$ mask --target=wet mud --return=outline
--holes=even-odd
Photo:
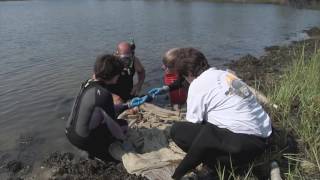
[[[74,179],[85,180],[95,179],[126,180],[142,180],[146,178],[128,174],[122,164],[113,162],[105,163],[95,160],[88,159],[81,156],[66,152],[53,152],[45,159],[40,161],[39,168],[35,169],[35,159],[33,158],[35,151],[31,150],[34,143],[41,143],[41,139],[35,139],[36,134],[23,134],[18,141],[19,147],[15,152],[0,152],[0,179],[9,179],[13,180],[28,179],[41,179],[64,180]],[[260,57],[255,57],[249,54],[227,64],[225,66],[232,70],[247,83],[265,93],[272,88],[286,70],[286,67],[291,64],[293,60],[299,55],[299,51],[304,47],[306,57],[311,56],[314,51],[320,47],[320,29],[315,27],[305,31],[311,38],[303,41],[294,42],[285,46],[273,46],[265,48],[265,54]],[[276,130],[273,140],[275,145],[273,148],[285,147],[286,146],[292,147],[291,151],[296,150],[296,144],[293,137],[280,130]],[[264,166],[261,171],[262,176],[266,177],[268,172]],[[269,151],[275,151],[274,148]],[[300,105],[297,102],[296,106]]]
[[[85,180],[88,179],[98,179],[105,180],[103,179],[118,180],[126,179],[129,180],[141,180],[145,179],[145,178],[128,174],[125,169],[121,163],[110,162],[106,163],[98,160],[93,160],[82,158],[76,158],[74,154],[70,153],[65,153],[55,152],[48,157],[43,163],[42,169],[50,169],[50,179],[81,179]]]
[[[303,32],[307,33],[311,38],[306,40],[300,41],[293,41],[291,44],[283,46],[271,46],[265,48],[265,54],[259,58],[253,56],[249,54],[231,62],[224,65],[236,72],[237,76],[238,76],[251,86],[256,88],[265,93],[273,87],[278,81],[286,70],[288,65],[292,64],[293,60],[300,57],[302,49],[304,50],[305,59],[307,59],[314,53],[316,49],[319,49],[320,29],[316,27],[312,28]]]

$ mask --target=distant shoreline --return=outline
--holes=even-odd
[[[319,9],[320,11],[320,0],[210,0],[210,1],[218,3],[230,3],[249,4],[268,4],[283,5],[287,5],[298,8],[304,8],[315,9]]]
[[[291,7],[300,8],[313,9],[320,10],[320,0],[210,0],[208,1],[219,3],[229,3],[248,4],[267,4],[284,5],[293,6]],[[0,0],[0,2],[19,1],[29,1],[27,0]]]

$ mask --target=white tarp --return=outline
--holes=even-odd
[[[131,174],[141,175],[149,179],[166,180],[170,179],[177,165],[183,158],[185,154],[182,150],[169,140],[169,133],[172,122],[180,119],[180,114],[174,111],[171,111],[160,108],[153,105],[148,104],[143,107],[143,112],[140,112],[140,116],[138,114],[136,117],[132,116],[128,121],[136,121],[136,123],[130,129],[128,133],[128,141],[131,142],[134,146],[138,139],[143,141],[143,143],[133,151],[127,152],[123,150],[120,143],[113,144],[110,148],[110,153],[117,158],[121,158],[125,168]],[[125,120],[128,116],[122,115]],[[137,122],[137,118],[141,120]],[[141,114],[144,116],[141,118]]]

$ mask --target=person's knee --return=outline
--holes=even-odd
[[[117,119],[116,121],[119,125],[120,126],[128,126],[128,121],[127,121],[123,119]]]
[[[178,122],[176,123],[174,123],[171,128],[170,131],[170,136],[175,142],[176,139],[176,135],[180,128],[180,124],[179,126],[180,123]]]
[[[192,136],[196,136],[197,133],[199,129],[197,124],[196,124],[189,122],[177,122],[173,124],[170,130],[170,136],[176,143],[176,140],[181,139],[191,138],[191,139],[195,138]],[[189,131],[192,133],[186,134]]]
[[[235,145],[234,146],[230,146],[228,150],[229,152],[227,153],[234,154],[241,154],[242,150],[243,149],[239,146]]]

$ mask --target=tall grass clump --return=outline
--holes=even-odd
[[[276,104],[278,107],[271,112],[275,118],[276,123],[280,124],[280,127],[285,129],[293,134],[298,143],[299,150],[298,154],[292,155],[288,155],[287,157],[291,163],[296,164],[296,166],[291,166],[286,176],[286,179],[301,179],[299,178],[308,179],[314,177],[320,177],[320,52],[318,49],[311,58],[305,58],[303,47],[298,56],[294,61],[293,64],[283,76],[280,81],[270,94],[272,103]]]

